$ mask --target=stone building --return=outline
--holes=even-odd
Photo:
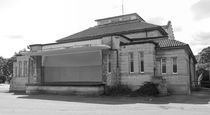
[[[80,94],[103,94],[105,86],[113,86],[119,84],[125,84],[135,90],[141,86],[145,81],[151,81],[156,78],[160,78],[165,81],[168,89],[175,94],[189,94],[191,89],[191,81],[193,81],[195,77],[195,66],[196,60],[188,44],[175,40],[172,26],[170,20],[167,25],[161,26],[148,23],[137,14],[134,13],[125,15],[95,20],[98,25],[77,33],[58,40],[54,43],[46,44],[36,44],[30,45],[30,51],[25,53],[21,56],[17,56],[17,62],[14,63],[14,76],[11,85],[10,90],[15,91],[19,90],[28,93],[44,92],[55,93],[64,93],[69,94],[73,93]]]

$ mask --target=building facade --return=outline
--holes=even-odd
[[[14,76],[11,83],[11,91],[21,90],[27,93],[46,92],[52,93],[81,94],[102,94],[106,86],[113,86],[119,84],[126,84],[134,90],[140,87],[145,81],[152,81],[157,78],[165,81],[168,89],[175,94],[189,94],[191,90],[191,83],[195,78],[195,66],[196,60],[188,44],[175,40],[171,23],[170,20],[167,25],[161,26],[148,23],[137,14],[134,13],[125,15],[107,18],[96,20],[97,25],[77,33],[58,40],[54,43],[46,44],[36,44],[30,45],[30,51],[25,53],[21,56],[17,56],[17,62],[14,63]]]

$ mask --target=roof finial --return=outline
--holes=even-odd
[[[124,11],[123,0],[122,1],[122,15],[124,15]]]

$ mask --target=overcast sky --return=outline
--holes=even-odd
[[[59,39],[96,25],[95,21],[93,20],[97,19],[120,15],[122,14],[121,6],[122,0],[0,0],[0,56],[7,58],[11,57],[14,53],[26,47],[31,44],[35,44],[52,43]],[[210,46],[210,0],[124,0],[124,14],[133,13],[138,13],[142,18],[148,22],[155,24],[162,25],[166,25],[169,19],[171,21],[174,29],[175,39],[189,44],[194,54],[197,54],[201,49],[205,47]]]

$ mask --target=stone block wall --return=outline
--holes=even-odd
[[[13,72],[13,77],[10,83],[10,89],[8,90],[13,91],[25,91],[26,87],[27,82],[28,84],[29,68],[29,56],[18,56],[16,57],[17,61],[13,63],[13,68],[14,74]]]
[[[123,84],[129,85],[131,88],[135,89],[140,87],[143,83],[147,81],[151,81],[152,78],[154,74],[155,55],[155,45],[152,43],[144,43],[146,44],[141,44],[129,45],[121,46],[120,53],[120,57],[119,55],[120,61],[119,59],[121,82]],[[133,52],[134,54],[134,72],[132,73],[129,72],[129,63],[128,59],[129,55],[129,52]],[[142,74],[140,71],[139,53],[139,52],[143,52],[144,56],[144,71]]]
[[[170,93],[171,92],[173,94],[189,94],[190,92],[190,78],[189,71],[190,73],[189,66],[189,61],[188,57],[189,57],[185,49],[171,49],[169,50],[157,50],[156,60],[155,75],[158,76],[162,76],[166,81],[167,87]],[[162,74],[161,71],[161,58],[166,58],[166,74]],[[177,58],[177,73],[173,73],[172,70],[172,58],[175,57]]]
[[[9,91],[13,92],[14,91],[25,91],[26,87],[26,85],[28,82],[28,78],[26,77],[13,77],[11,81],[10,82],[10,86]]]
[[[102,64],[103,62],[102,67],[102,77],[104,82],[105,82],[107,86],[112,86],[118,84],[119,80],[119,78],[117,66],[117,51],[115,50],[116,51],[110,50],[103,50],[102,53],[103,57],[102,55],[103,58],[102,61],[103,59]],[[111,71],[109,74],[108,69],[108,55],[111,55]]]

